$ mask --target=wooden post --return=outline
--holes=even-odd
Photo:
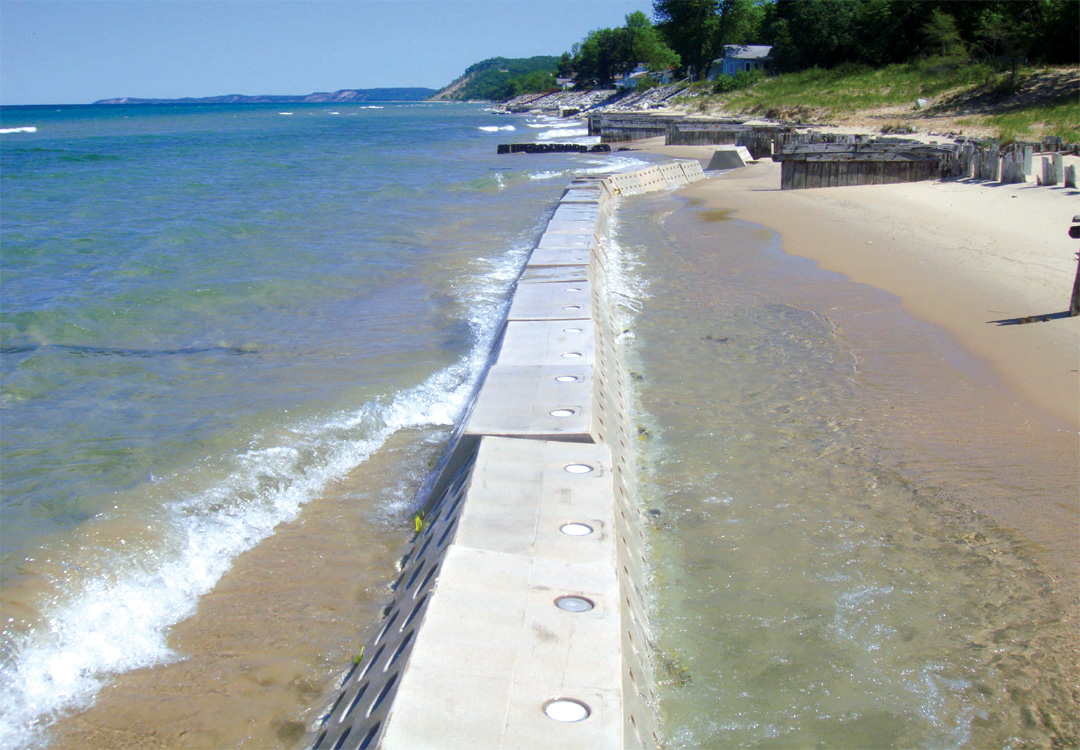
[[[1072,317],[1080,316],[1080,253],[1077,253],[1078,264],[1070,301],[1069,314]],[[1074,239],[1080,239],[1080,214],[1073,217],[1072,224],[1068,231],[1070,236]]]
[[[1080,316],[1080,253],[1078,253],[1078,258],[1077,271],[1073,286],[1069,312],[1070,317]]]

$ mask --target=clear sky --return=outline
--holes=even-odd
[[[241,94],[302,94],[348,88],[411,87],[442,88],[474,63],[494,56],[517,57],[560,54],[595,28],[622,26],[626,14],[639,9],[651,16],[652,0],[204,0],[0,0],[0,104],[80,104],[111,97],[170,98]]]

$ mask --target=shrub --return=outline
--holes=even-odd
[[[739,71],[734,76],[728,75],[720,75],[715,81],[713,85],[713,93],[723,93],[748,88],[766,79],[765,71],[757,70],[754,71]]]

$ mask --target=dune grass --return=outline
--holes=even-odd
[[[1045,105],[1027,107],[1007,112],[975,118],[963,118],[957,121],[960,125],[977,124],[987,125],[995,129],[997,138],[1004,142],[1015,141],[1038,140],[1044,135],[1062,136],[1067,143],[1080,143],[1080,99],[1075,95],[1064,95],[1055,102]]]
[[[1023,72],[1015,78],[1006,72],[996,72],[987,65],[966,63],[940,58],[876,68],[848,65],[828,70],[816,68],[772,77],[749,88],[718,94],[712,93],[709,83],[694,84],[695,97],[686,104],[697,109],[807,121],[821,124],[851,116],[891,108],[903,108],[908,113],[900,116],[917,120],[920,116],[914,102],[921,98],[931,100],[935,106],[922,112],[934,118],[951,106],[950,102],[983,99],[979,114],[964,115],[962,103],[956,107],[957,124],[994,129],[1002,140],[1037,139],[1044,135],[1060,135],[1070,142],[1080,142],[1080,101],[1075,92],[1055,99],[1011,100],[1010,96],[1031,72]]]

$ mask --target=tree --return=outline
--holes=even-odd
[[[658,26],[669,47],[679,56],[684,70],[692,77],[698,77],[706,72],[716,53],[715,43],[719,18],[717,0],[654,0],[653,9]]]
[[[724,45],[745,45],[762,43],[762,29],[765,18],[765,6],[758,0],[719,0],[719,17],[717,23],[717,40],[715,46],[716,51],[722,52]]]
[[[951,58],[966,55],[966,49],[953,16],[935,7],[931,13],[923,29],[928,49],[932,54],[947,58]]]
[[[635,11],[625,17],[626,24],[623,30],[627,36],[630,55],[630,62],[634,65],[643,62],[650,71],[659,71],[679,66],[681,62],[680,58],[663,40],[658,31],[643,12]]]

